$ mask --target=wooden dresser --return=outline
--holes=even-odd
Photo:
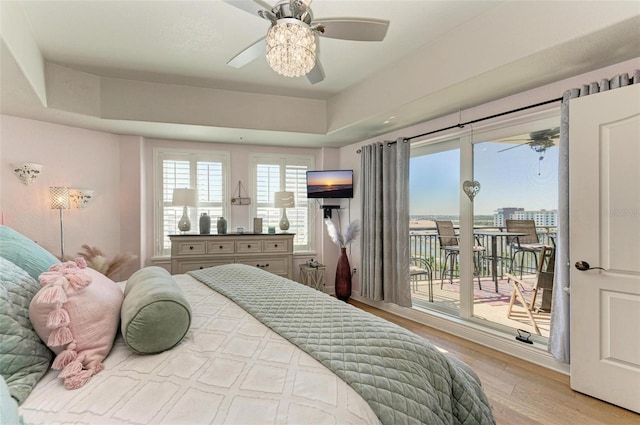
[[[269,234],[261,234],[246,233],[242,234],[210,235],[187,234],[183,235],[170,235],[171,245],[171,274],[182,274],[190,271],[223,264],[240,263],[255,266],[275,274],[292,279],[293,275],[293,240],[294,234],[285,233]]]

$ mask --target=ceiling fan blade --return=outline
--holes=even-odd
[[[389,21],[372,19],[344,18],[327,18],[329,19],[313,20],[312,27],[319,29],[322,36],[329,38],[350,40],[359,41],[382,41],[386,35],[389,24]],[[324,26],[324,32],[319,28]]]
[[[261,56],[264,56],[266,53],[266,42],[265,37],[263,37],[239,53],[227,62],[227,65],[231,66],[235,68],[239,68],[244,66]]]
[[[316,62],[314,67],[312,69],[306,76],[308,80],[311,84],[315,84],[323,80],[324,80],[325,76],[322,66],[319,59],[317,58],[316,57]]]
[[[521,144],[513,146],[497,151],[497,153],[503,152],[505,151],[519,147],[528,145],[528,143],[525,143]]]
[[[233,6],[249,13],[255,16],[263,18],[259,13],[261,11],[266,11],[271,12],[272,6],[265,2],[261,0],[223,0],[223,2]]]

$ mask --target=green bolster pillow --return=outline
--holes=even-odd
[[[144,268],[134,273],[127,281],[121,312],[121,330],[125,343],[137,354],[149,354],[158,353],[172,348],[180,342],[189,330],[191,319],[191,309],[182,291],[177,285],[171,276],[164,268],[154,266]]]

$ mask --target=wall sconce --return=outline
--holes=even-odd
[[[63,218],[63,209],[70,209],[69,194],[69,189],[66,187],[49,187],[49,192],[51,204],[51,209],[59,209],[60,225],[61,247],[61,261],[64,261],[64,241]]]
[[[88,204],[92,197],[94,192],[93,190],[85,189],[77,189],[69,188],[69,198],[72,208],[85,208]]]
[[[42,169],[42,165],[35,163],[21,163],[19,164],[14,164],[13,169],[14,173],[25,185],[30,186],[35,180],[39,175]]]

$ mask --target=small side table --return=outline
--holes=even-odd
[[[309,286],[317,290],[324,292],[325,280],[325,274],[326,266],[321,264],[316,267],[312,267],[306,264],[301,264],[300,269],[301,283],[305,285]]]

